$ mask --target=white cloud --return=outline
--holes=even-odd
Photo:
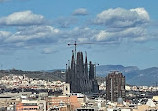
[[[95,22],[99,27],[101,23],[101,27],[97,28],[92,26],[90,27],[82,27],[84,28],[79,27],[62,29],[59,29],[49,25],[43,24],[44,20],[44,18],[42,15],[38,15],[34,14],[30,11],[18,12],[16,12],[6,17],[4,17],[0,19],[0,24],[2,25],[13,26],[19,26],[17,27],[12,27],[15,28],[14,32],[0,31],[0,42],[2,46],[4,44],[10,46],[23,48],[31,46],[37,46],[42,44],[46,45],[54,43],[65,43],[74,42],[75,40],[79,42],[97,42],[116,43],[120,43],[125,40],[126,41],[131,42],[137,42],[146,41],[150,39],[154,39],[157,35],[157,34],[153,37],[147,36],[149,35],[147,27],[147,25],[150,21],[150,17],[145,9],[141,8],[132,9],[128,10],[120,8],[115,8],[117,9],[109,9],[104,11],[97,15]],[[67,27],[71,24],[74,19],[68,18],[65,22],[61,22],[61,26],[66,27]],[[42,53],[46,54],[54,52],[54,50],[49,48],[44,48],[46,49],[43,49]],[[60,21],[64,20],[64,18],[62,18],[58,21]]]
[[[143,42],[149,39],[146,38],[148,37],[143,36],[142,37],[134,38],[133,41],[138,42]]]
[[[59,33],[59,29],[57,29],[51,26],[46,26],[40,25],[42,26],[35,26],[23,27],[19,29],[20,30],[10,36],[5,42],[24,42],[24,41],[26,42],[34,40],[34,41],[39,42],[52,42],[49,40],[54,40],[55,42],[56,37],[55,39],[55,35]],[[39,41],[40,40],[42,41]]]
[[[120,8],[115,8],[117,9],[111,9],[105,10],[99,14],[97,16],[95,20],[94,21],[95,24],[101,24],[106,26],[107,27],[112,27],[116,28],[121,27],[133,27],[137,26],[144,25],[149,22],[150,19],[148,14],[146,10],[144,8],[140,8],[132,9],[128,10]]]
[[[106,40],[110,37],[110,33],[102,30],[96,35],[96,40],[99,41]]]
[[[73,13],[73,15],[80,15],[85,16],[83,15],[88,15],[88,13],[87,9],[83,8],[78,8],[80,9],[76,9]]]
[[[41,45],[46,45],[57,43],[59,39],[61,31],[60,30],[55,28],[51,26],[47,26],[42,25],[38,26],[32,26],[22,27],[18,28],[18,29],[15,33],[11,32],[4,31],[0,31],[0,48],[6,50],[6,49],[13,50],[21,49],[25,48],[31,48],[31,49]],[[46,50],[42,52],[45,53],[51,53],[52,51],[55,52],[54,50],[46,49],[48,50],[44,49]]]
[[[11,32],[5,31],[0,31],[0,46],[4,46],[4,44],[3,44],[5,40],[11,36]]]
[[[68,32],[66,33],[68,38],[69,38],[69,40],[73,41],[77,40],[81,42],[85,42],[89,41],[89,42],[93,40],[95,34],[99,32],[97,30],[93,30],[93,29],[87,27],[83,28],[76,27],[74,28]]]
[[[130,11],[136,12],[143,21],[143,19],[149,21],[150,19],[149,15],[145,9],[143,8],[137,8],[133,9],[130,9]]]
[[[4,17],[0,18],[0,23],[1,25],[16,26],[20,26],[35,25],[39,25],[44,23],[44,17],[41,15],[33,14],[31,11],[27,10],[29,11],[16,12],[11,14],[6,17]]]
[[[141,27],[134,27],[130,28],[127,28],[123,30],[118,31],[114,32],[116,31],[110,32],[105,30],[101,30],[98,34],[96,34],[94,39],[97,41],[115,41],[120,42],[124,40],[133,41],[140,40],[144,41],[142,40],[146,40],[147,39],[143,39],[141,38],[146,38],[147,35],[146,30]]]
[[[0,39],[5,38],[6,38],[11,35],[11,33],[6,31],[0,31]]]
[[[50,54],[55,52],[57,51],[51,48],[45,48],[42,50],[42,54]]]
[[[90,40],[87,38],[78,38],[78,41],[81,42],[88,42]]]
[[[94,40],[99,41],[115,41],[122,42],[123,40],[130,41],[145,41],[153,38],[151,36],[149,39],[148,35],[149,36],[147,27],[150,23],[150,18],[148,12],[143,8],[139,8],[131,9],[127,10],[122,8],[114,8],[116,9],[111,9],[105,10],[97,15],[94,21],[94,23],[98,25],[98,26],[102,26],[103,29],[101,30],[95,35]]]

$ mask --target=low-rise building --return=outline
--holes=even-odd
[[[77,108],[81,107],[81,105],[79,101],[78,100],[76,95],[72,95],[68,96],[57,96],[59,97],[52,96],[48,97],[47,104],[47,108],[48,110],[51,109],[65,107],[65,105],[68,111],[68,109],[75,110]]]
[[[23,100],[18,104],[16,106],[16,111],[31,111],[29,110],[34,111],[46,111],[46,101],[42,100]]]

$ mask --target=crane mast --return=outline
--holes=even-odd
[[[95,44],[93,43],[76,43],[76,41],[73,43],[69,43],[68,46],[74,45],[75,49],[74,48],[75,54],[75,59],[76,61],[77,49],[77,45],[88,44]]]
[[[68,44],[68,46],[73,45],[75,46],[75,61],[76,59],[76,55],[77,51],[76,53],[76,46],[78,45],[75,40],[75,43],[71,44]]]

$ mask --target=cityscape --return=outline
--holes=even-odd
[[[97,78],[96,73],[96,64],[93,64],[92,61],[88,62],[87,52],[84,61],[83,52],[76,52],[72,51],[72,55],[71,60],[66,66],[66,71],[59,70],[52,74],[57,73],[58,77],[65,77],[65,81],[55,80],[46,80],[37,78],[26,77],[30,72],[33,76],[33,72],[20,71],[15,69],[9,70],[1,70],[1,74],[5,74],[0,78],[0,100],[1,98],[0,105],[0,110],[3,111],[158,111],[158,86],[144,86],[128,85],[126,82],[126,78],[121,72],[117,71],[112,71],[108,73],[106,77],[102,80]],[[40,72],[34,72],[36,76]]]
[[[120,0],[116,1],[104,0],[96,1],[98,0],[80,0],[76,1],[72,0],[65,1],[59,0],[46,1],[38,0],[0,0],[0,7],[1,11],[0,16],[0,111],[158,111],[158,61],[157,57],[158,53],[157,46],[158,48],[158,23],[157,7],[158,1],[128,0]]]

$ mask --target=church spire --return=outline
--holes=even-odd
[[[71,64],[71,68],[73,68],[75,63],[74,52],[72,49],[72,57]]]
[[[87,64],[87,52],[85,52],[85,64]]]

